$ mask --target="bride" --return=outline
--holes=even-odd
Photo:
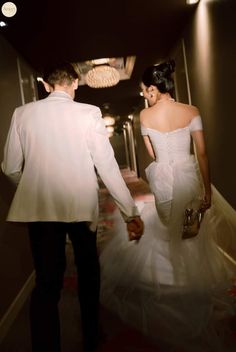
[[[236,255],[236,213],[214,187],[211,183],[201,117],[196,107],[176,102],[171,95],[174,85],[171,75],[174,71],[175,62],[171,61],[150,67],[144,72],[141,85],[144,97],[149,101],[149,108],[144,109],[140,114],[141,130],[148,153],[155,160],[145,169],[150,188],[155,199],[146,203],[137,202],[145,227],[144,234],[138,243],[127,242],[125,229],[118,211],[114,214],[116,221],[115,235],[100,255],[101,270],[101,302],[127,323],[138,329],[162,346],[164,351],[199,351],[230,351],[229,337],[225,321],[234,314],[233,303],[227,291],[236,277],[236,263],[232,257]],[[201,210],[202,217],[198,234],[190,238],[183,238],[183,226],[186,216],[186,209]],[[191,141],[194,142],[196,157],[191,154]]]

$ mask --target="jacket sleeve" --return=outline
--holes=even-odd
[[[22,172],[22,171],[24,160],[20,138],[17,130],[16,117],[17,112],[16,114],[17,109],[15,111],[12,118],[10,127],[5,145],[4,150],[4,155],[3,160],[1,164],[1,167],[4,174],[10,178],[13,182],[13,183],[17,184],[19,183]]]
[[[139,215],[138,210],[121,174],[118,164],[115,158],[113,149],[110,143],[103,119],[101,118],[101,114],[100,109],[97,109],[93,117],[91,125],[88,134],[88,144],[93,161],[98,173],[120,210],[123,217],[125,221],[129,221],[133,217]]]

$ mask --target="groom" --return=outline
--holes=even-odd
[[[36,273],[36,284],[31,297],[30,315],[32,346],[32,352],[60,352],[60,325],[58,313],[58,305],[66,262],[65,253],[65,243],[67,233],[72,243],[78,274],[79,297],[85,352],[95,352],[98,338],[98,316],[100,275],[96,244],[96,230],[98,219],[98,185],[95,168],[117,204],[127,225],[129,240],[135,240],[141,237],[143,230],[143,224],[133,200],[121,175],[98,107],[73,101],[78,84],[78,76],[71,64],[63,63],[50,68],[44,73],[44,87],[49,94],[47,98],[21,106],[15,110],[5,146],[2,170],[17,186],[14,198],[10,208],[7,220],[28,223],[30,244]]]

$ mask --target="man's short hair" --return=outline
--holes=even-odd
[[[55,64],[47,67],[44,71],[43,76],[43,80],[48,83],[52,88],[56,85],[54,84],[63,85],[71,85],[74,80],[79,78],[78,74],[75,70],[72,64],[67,62],[60,62],[62,63]]]

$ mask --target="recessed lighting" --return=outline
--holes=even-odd
[[[91,60],[91,62],[93,65],[97,65],[108,64],[110,60],[109,58],[99,58],[101,59],[97,59]]]
[[[198,0],[186,0],[186,3],[190,5],[195,4],[196,4],[200,1]]]
[[[7,25],[7,23],[3,21],[0,21],[0,27],[6,27]]]
[[[5,17],[12,17],[16,14],[17,10],[17,9],[16,5],[12,2],[6,2],[2,5],[1,10],[2,12]]]

